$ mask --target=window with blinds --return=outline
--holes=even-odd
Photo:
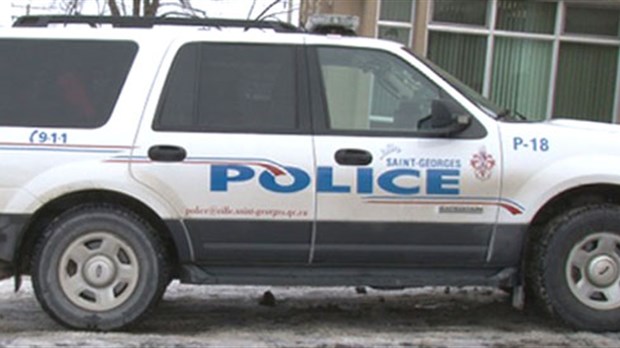
[[[620,59],[620,5],[581,2],[522,0],[434,0],[432,6],[427,48],[427,56],[437,64],[500,105],[524,115],[533,120],[542,120],[555,117],[583,119],[605,122],[620,121],[620,79],[618,66]]]
[[[409,47],[411,46],[413,31],[414,0],[381,0],[379,4],[379,19],[377,29],[377,37],[380,38],[397,42]]]

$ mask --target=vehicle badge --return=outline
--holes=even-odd
[[[486,148],[482,147],[478,153],[474,154],[470,162],[475,174],[476,178],[482,181],[486,181],[491,177],[493,168],[495,167],[496,162],[491,154],[487,153]]]

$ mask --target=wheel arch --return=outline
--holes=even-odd
[[[608,203],[620,206],[620,185],[610,184],[589,184],[570,188],[559,193],[547,200],[535,214],[526,231],[525,241],[521,253],[522,257],[521,266],[523,271],[521,275],[522,281],[526,273],[531,272],[532,262],[532,257],[541,239],[545,233],[545,227],[553,220],[573,210],[587,205]]]
[[[178,226],[171,222],[165,221],[149,206],[137,199],[126,194],[115,191],[105,190],[85,190],[65,194],[46,203],[33,214],[24,228],[24,232],[17,248],[18,252],[15,258],[16,270],[21,274],[28,274],[33,250],[38,240],[42,235],[46,227],[59,215],[79,205],[95,203],[100,204],[109,204],[121,207],[130,211],[139,216],[152,226],[162,239],[168,252],[174,277],[176,276],[179,260],[188,256],[180,254],[190,250],[189,242],[185,236],[182,226]]]
[[[544,204],[536,213],[530,224],[533,227],[540,227],[545,225],[550,221],[564,212],[583,206],[590,204],[605,203],[620,205],[620,185],[610,184],[589,184],[571,188],[555,195]]]

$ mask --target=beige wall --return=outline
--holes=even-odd
[[[429,9],[431,5],[429,0],[417,0],[416,3],[415,13],[414,30],[414,37],[411,46],[415,52],[422,55],[426,53],[427,33],[427,24],[429,20],[428,15],[430,14]]]

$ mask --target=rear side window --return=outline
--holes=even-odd
[[[175,59],[160,101],[158,117],[154,125],[155,130],[184,131],[235,131],[246,132],[293,131],[299,128],[296,98],[296,50],[294,46],[274,45],[196,43],[195,43],[182,46]]]
[[[79,128],[96,128],[105,124],[110,117],[137,51],[137,44],[130,42],[59,40],[0,40],[0,125],[8,126]]]

